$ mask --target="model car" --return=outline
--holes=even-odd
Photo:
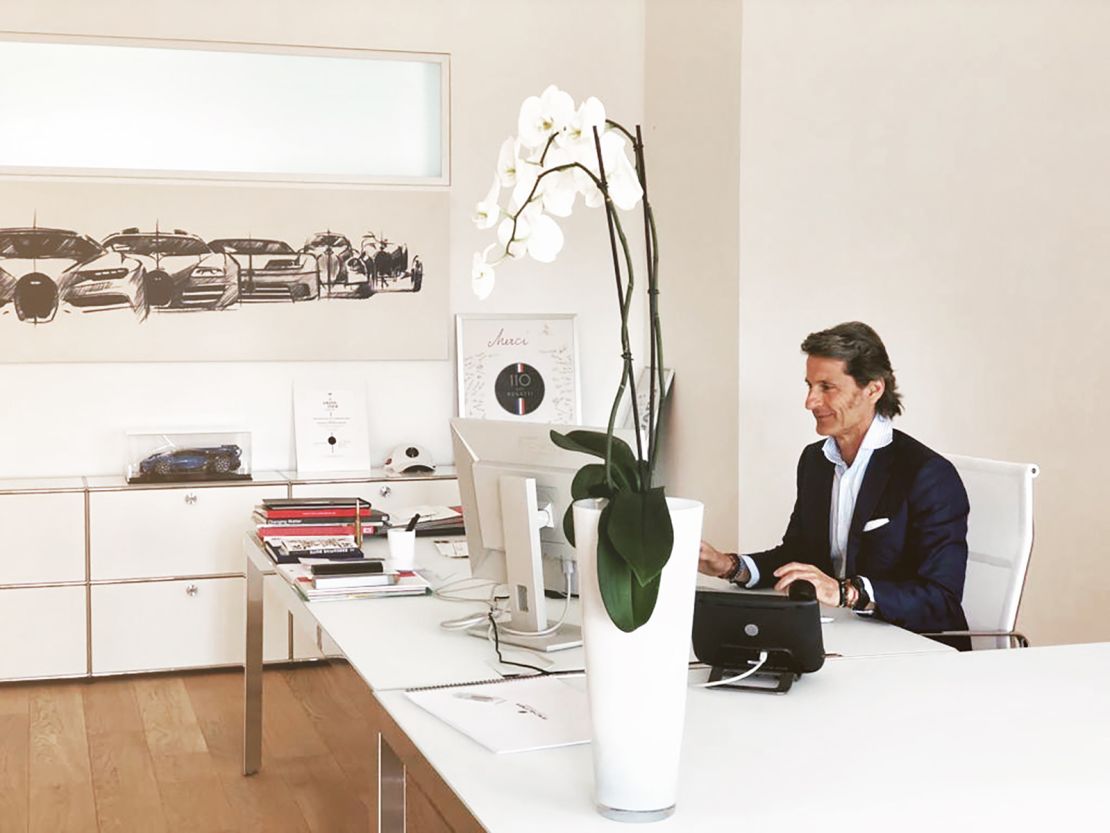
[[[229,238],[209,241],[209,246],[213,251],[227,254],[233,257],[239,265],[240,295],[244,299],[264,301],[271,300],[310,300],[318,297],[320,284],[319,266],[316,255],[306,252],[296,253],[289,244],[278,240]]]
[[[325,287],[329,288],[337,284],[343,286],[347,285],[346,264],[355,252],[349,239],[341,234],[334,233],[329,230],[315,234],[307,240],[302,248],[303,252],[315,255],[319,264],[321,279]]]
[[[12,302],[17,316],[21,321],[45,322],[53,319],[57,311],[60,295],[59,287],[67,270],[95,259],[103,253],[103,249],[92,239],[71,230],[32,227],[0,229],[0,309]]]
[[[241,448],[234,444],[224,444],[217,446],[176,449],[152,454],[141,461],[139,465],[139,474],[165,476],[175,474],[201,472],[219,474],[226,474],[237,470],[241,464]]]
[[[142,232],[137,228],[128,228],[101,241],[104,248],[114,252],[122,252],[141,262],[144,268],[143,301],[148,307],[176,309],[223,309],[239,300],[239,265],[229,254],[212,251],[204,240],[183,230]]]

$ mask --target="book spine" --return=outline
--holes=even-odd
[[[355,517],[317,518],[272,518],[256,513],[253,517],[257,524],[271,526],[288,526],[292,527],[304,525],[321,526],[334,525],[338,526],[342,525],[353,526],[355,522]],[[384,522],[380,519],[376,518],[371,520],[363,519],[361,523],[364,528],[382,526]]]
[[[353,507],[343,508],[337,507],[332,508],[280,509],[267,509],[261,510],[261,514],[270,519],[299,519],[322,518],[335,518],[353,520],[355,516]],[[375,514],[368,508],[358,513],[364,520],[373,519]]]
[[[301,525],[272,525],[268,524],[256,526],[257,533],[261,538],[274,537],[351,535],[355,534],[355,524]],[[363,525],[363,533],[367,534],[367,525]]]

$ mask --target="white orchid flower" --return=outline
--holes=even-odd
[[[604,105],[595,97],[591,97],[583,102],[556,139],[557,143],[564,148],[585,144],[591,154],[594,150],[593,128],[597,128],[599,132],[603,132],[605,128],[606,115]]]
[[[475,295],[481,300],[485,300],[492,292],[495,281],[495,274],[493,266],[486,262],[483,253],[475,253],[473,257],[472,274],[472,289]]]
[[[522,104],[518,118],[518,132],[521,143],[531,149],[544,147],[552,133],[560,132],[573,119],[575,112],[572,96],[551,84],[539,97],[528,97]]]
[[[579,190],[575,173],[578,169],[569,169],[548,173],[543,176],[540,188],[543,210],[551,215],[561,217],[570,216]],[[571,164],[574,160],[570,153],[558,147],[553,147],[547,153],[545,169],[549,171],[560,166]]]
[[[499,179],[495,174],[490,190],[484,200],[477,203],[473,218],[474,222],[479,229],[488,229],[496,225],[502,213],[498,200],[501,188]]]
[[[532,192],[538,177],[543,169],[538,162],[527,159],[518,159],[516,170],[516,183],[513,189],[510,202],[511,212],[515,213],[529,198],[536,199]]]
[[[532,220],[531,231],[527,243],[527,252],[531,257],[540,262],[548,263],[553,262],[563,247],[564,237],[562,230],[550,216],[540,213]]]
[[[614,166],[606,169],[607,183],[610,196],[615,206],[623,210],[629,210],[635,207],[643,197],[643,190],[636,169],[626,154],[622,151],[614,156]]]
[[[517,171],[521,148],[520,142],[513,137],[509,137],[502,143],[499,153],[497,168],[497,175],[502,187],[513,187],[516,183]]]
[[[498,240],[506,255],[514,259],[523,257],[527,250],[528,240],[531,234],[531,224],[527,216],[523,213],[516,219],[514,231],[514,220],[508,217],[502,220],[497,229]]]

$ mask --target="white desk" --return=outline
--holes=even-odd
[[[828,662],[820,672],[802,678],[786,696],[693,689],[689,693],[678,804],[675,815],[650,827],[660,831],[786,830],[857,831],[1018,830],[1103,829],[1110,806],[1110,696],[1110,644],[971,653],[947,653]],[[411,703],[401,691],[375,695],[394,723],[482,827],[491,833],[612,832],[629,828],[598,816],[592,802],[592,760],[589,746],[495,756]]]

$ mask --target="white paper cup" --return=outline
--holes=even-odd
[[[409,532],[403,528],[390,528],[387,533],[391,566],[397,570],[412,570],[415,566],[415,530]]]

